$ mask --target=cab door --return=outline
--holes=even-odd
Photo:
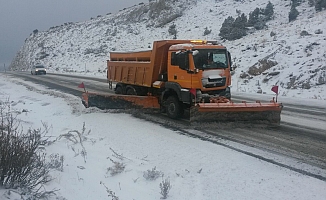
[[[169,53],[169,57],[167,58],[171,61],[169,62],[168,63],[168,81],[177,83],[183,88],[192,88],[192,71],[190,70],[193,65],[191,62],[192,60],[192,56],[191,58],[190,54],[186,51],[182,52],[173,52]]]

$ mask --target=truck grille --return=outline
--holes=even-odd
[[[213,79],[208,78],[208,83],[203,87],[209,88],[216,87],[225,86],[226,80],[226,79],[224,76],[223,78],[219,78]]]

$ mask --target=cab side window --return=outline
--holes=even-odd
[[[178,66],[178,59],[176,53],[177,52],[172,52],[171,55],[171,65]]]

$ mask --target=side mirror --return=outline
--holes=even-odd
[[[231,55],[229,51],[227,51],[228,59],[230,66],[230,71],[234,71],[233,70],[232,66],[231,68],[232,64]]]

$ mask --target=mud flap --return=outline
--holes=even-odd
[[[266,122],[277,125],[280,124],[280,116],[283,105],[278,103],[273,102],[269,103],[259,103],[261,102],[253,103],[235,103],[229,102],[227,103],[200,103],[195,106],[191,107],[190,112],[190,122],[235,122],[239,121],[244,122],[251,122],[256,123],[257,121],[262,122]]]

